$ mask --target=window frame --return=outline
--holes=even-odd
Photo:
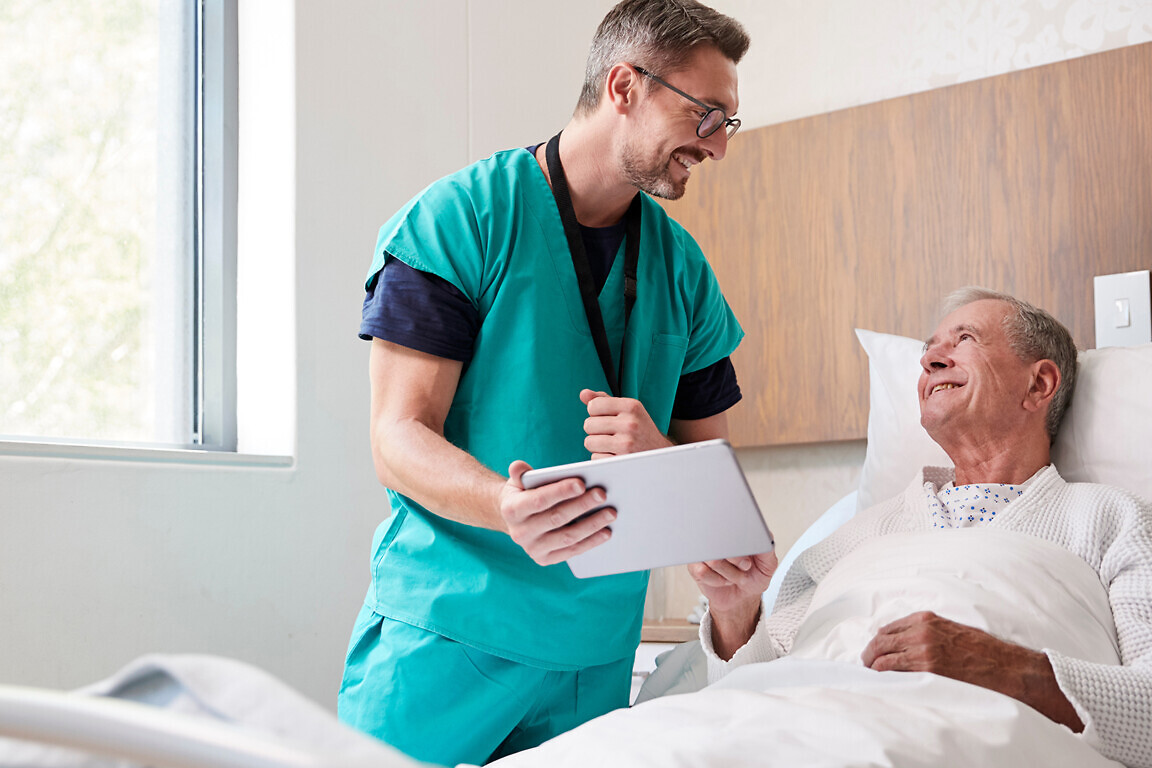
[[[236,0],[203,0],[197,4],[197,139],[195,260],[197,272],[194,280],[193,359],[192,370],[194,384],[191,445],[204,450],[235,451],[237,447],[236,387],[237,309],[238,44]]]

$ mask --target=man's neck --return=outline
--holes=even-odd
[[[635,187],[623,179],[617,168],[610,135],[591,118],[575,118],[565,128],[560,140],[559,153],[577,220],[584,226],[601,227],[613,225],[622,219],[637,191]],[[546,144],[542,144],[536,151],[536,158],[550,184],[552,182],[546,159]]]
[[[1018,440],[1010,444],[996,445],[985,443],[945,447],[955,466],[955,482],[956,486],[981,483],[1021,484],[1050,462],[1050,445],[1045,438],[1022,445]]]

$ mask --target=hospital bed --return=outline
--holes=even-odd
[[[926,607],[922,602],[964,594],[967,613],[944,615],[977,626],[1008,626],[1021,615],[1043,620],[1019,622],[1015,631],[1032,632],[1025,645],[1062,651],[1076,658],[1117,664],[1110,614],[1097,574],[1072,555],[1043,541],[995,529],[966,529],[945,537],[932,533],[887,535],[861,545],[835,568],[838,583],[822,598],[819,589],[789,656],[768,664],[747,664],[706,689],[705,660],[697,642],[684,643],[663,657],[641,689],[636,706],[596,719],[533,750],[506,758],[499,766],[711,766],[718,768],[781,766],[989,766],[993,768],[1027,765],[1103,768],[1120,765],[1096,753],[1090,738],[1077,735],[1012,698],[928,673],[876,673],[859,663],[859,652],[872,630],[853,623],[861,615],[898,608],[892,618]],[[1144,447],[1152,420],[1152,402],[1143,383],[1152,372],[1152,345],[1085,351],[1076,392],[1053,450],[1053,461],[1067,480],[1108,483],[1152,500],[1152,474]],[[922,341],[861,330],[856,333],[869,358],[870,404],[867,453],[858,491],[827,510],[781,561],[780,577],[792,559],[862,509],[902,492],[923,464],[949,465],[949,459],[920,427],[916,389]],[[921,580],[959,544],[966,545],[963,568],[941,567],[947,577],[923,592],[900,595],[909,568]],[[816,617],[836,628],[834,632],[804,632]],[[775,600],[774,583],[764,597],[768,606]],[[1027,560],[1036,568],[1018,568]]]
[[[598,719],[535,749],[506,759],[506,766],[556,766],[783,765],[998,766],[1037,765],[1113,766],[1077,736],[1006,697],[933,675],[898,673],[897,683],[876,690],[860,675],[870,670],[821,663],[750,665],[748,675],[770,677],[780,696],[723,683],[703,689],[703,660],[697,643],[685,643],[666,655],[644,685],[636,706]],[[181,768],[310,768],[322,766],[413,768],[419,764],[337,722],[332,715],[268,674],[236,661],[214,657],[145,657],[100,683],[75,694],[0,685],[0,766],[171,766]],[[1152,400],[1145,389],[1152,378],[1152,345],[1084,351],[1077,390],[1054,448],[1053,461],[1067,480],[1109,483],[1152,499],[1152,479],[1145,447],[1152,428]],[[856,333],[869,358],[870,402],[867,449],[859,489],[825,512],[783,559],[780,576],[798,552],[822,538],[862,508],[900,492],[923,463],[947,463],[947,458],[920,428],[915,390],[921,341],[862,330]],[[764,598],[771,605],[774,584]]]

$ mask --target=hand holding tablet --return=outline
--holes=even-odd
[[[605,504],[618,512],[610,540],[567,561],[575,576],[582,578],[763,553],[773,550],[774,542],[730,445],[725,440],[717,439],[601,459],[531,470],[522,475],[524,488],[533,488],[565,478],[580,477],[587,487],[603,487],[607,496]]]

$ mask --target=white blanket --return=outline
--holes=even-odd
[[[794,644],[792,657],[739,668],[720,682],[697,693],[660,698],[598,718],[539,747],[498,762],[499,766],[654,766],[715,766],[721,768],[780,766],[979,766],[983,768],[1035,765],[1092,768],[1120,765],[1101,757],[1077,735],[1013,699],[991,691],[927,673],[874,672],[863,667],[858,655],[880,625],[918,610],[928,610],[1034,648],[1051,648],[1099,662],[1119,663],[1107,597],[1093,569],[1063,548],[1020,534],[985,528],[889,535],[866,543],[840,562],[822,582]]]
[[[833,659],[859,664],[860,653],[881,626],[912,613],[928,610],[955,621],[980,628],[1001,638],[1034,649],[1052,649],[1083,660],[1109,664],[1120,664],[1115,629],[1106,591],[1095,571],[1076,555],[1053,543],[1013,531],[985,528],[964,528],[893,534],[875,538],[861,544],[822,578],[789,654],[794,658]]]

